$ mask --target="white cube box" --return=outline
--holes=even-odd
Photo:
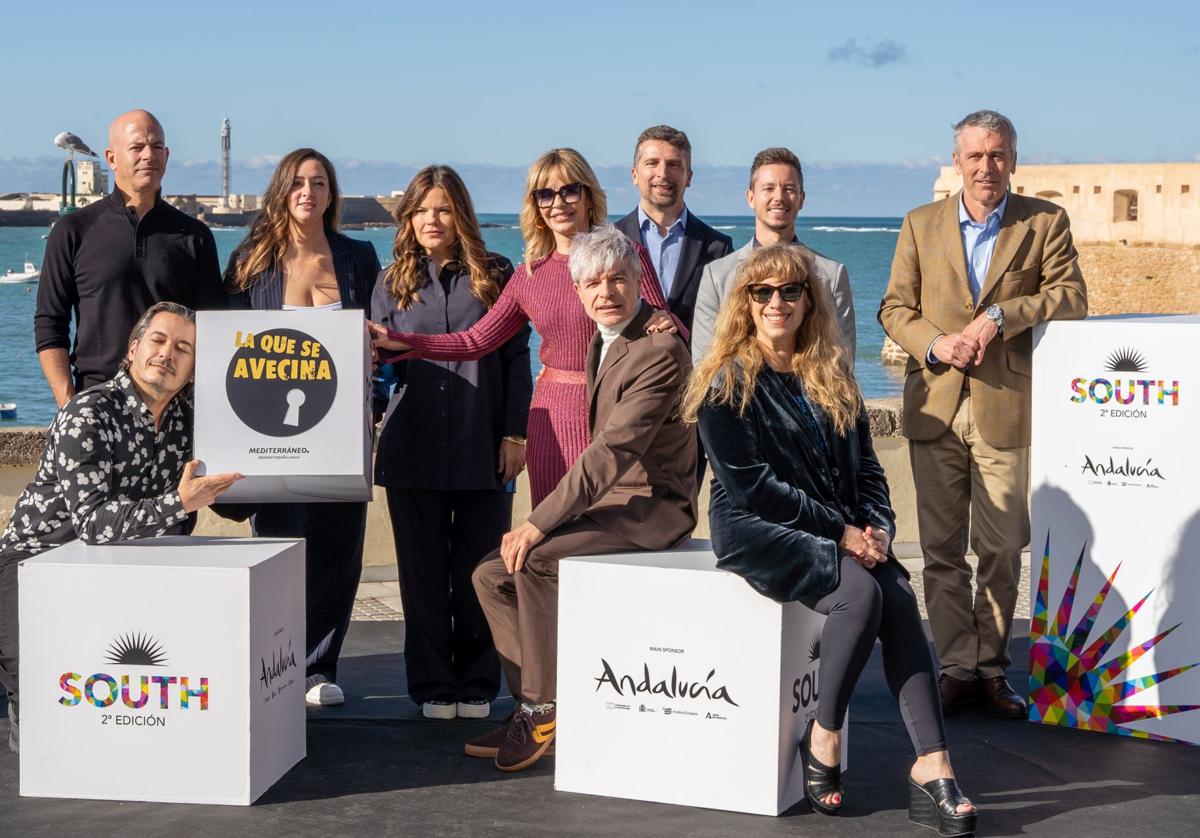
[[[709,541],[693,540],[675,550],[569,558],[560,563],[556,763],[555,788],[559,790],[777,816],[804,798],[798,746],[808,720],[816,713],[820,639],[824,618],[798,603],[779,604],[757,593],[742,578],[718,569]],[[848,737],[843,734],[843,767]]]
[[[367,395],[372,368],[363,311],[356,310],[274,311],[200,311],[197,316],[197,357],[195,389],[195,455],[202,463],[201,473],[240,472],[243,476],[222,497],[223,502],[274,502],[369,501],[372,496],[371,448],[373,422]]]
[[[249,805],[305,755],[305,585],[303,540],[169,537],[97,547],[74,542],[25,561],[19,569],[20,651],[20,795],[31,796]]]

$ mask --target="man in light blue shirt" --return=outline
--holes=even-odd
[[[637,208],[616,223],[616,228],[632,241],[646,250],[657,276],[670,312],[678,317],[690,332],[692,327],[698,288],[704,267],[732,251],[732,240],[726,235],[711,228],[685,207],[685,193],[692,181],[691,144],[685,132],[666,125],[655,125],[640,134],[635,144],[631,176],[640,198]]]
[[[637,211],[641,241],[645,247],[657,274],[664,297],[669,299],[676,276],[688,213],[684,206],[678,217],[664,229],[660,224],[659,220],[653,219],[647,214],[643,205],[639,203]]]
[[[969,284],[973,302],[977,304],[981,292],[983,279],[987,275],[1003,215],[1008,203],[1007,192],[998,206],[988,212],[982,222],[974,221],[964,202],[964,195],[960,193],[958,204],[958,216],[968,274]],[[941,339],[940,335],[931,344],[927,353],[929,364],[941,363],[933,351],[933,346]]]

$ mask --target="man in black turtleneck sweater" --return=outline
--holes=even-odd
[[[44,373],[59,408],[77,391],[113,377],[126,351],[126,337],[141,313],[156,302],[171,301],[196,309],[226,307],[215,243],[209,228],[163,201],[159,193],[169,154],[160,122],[145,110],[135,110],[118,116],[111,124],[105,156],[114,173],[115,187],[109,197],[61,218],[50,233],[43,262],[34,321],[36,347]],[[69,343],[72,317],[76,320],[74,346]]]

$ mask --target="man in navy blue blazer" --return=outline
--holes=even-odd
[[[701,274],[705,265],[730,253],[733,249],[731,238],[715,230],[687,210],[684,193],[692,182],[691,145],[685,133],[665,124],[646,129],[639,135],[635,148],[632,179],[640,194],[639,206],[615,225],[627,237],[644,247],[649,255],[670,311],[678,317],[690,331]]]

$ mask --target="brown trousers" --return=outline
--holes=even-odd
[[[524,567],[515,574],[509,574],[498,549],[489,553],[473,572],[472,580],[491,631],[510,690],[516,700],[534,704],[553,702],[556,697],[557,655],[558,560],[574,556],[639,551],[643,548],[600,526],[585,516],[554,530],[528,553]]]
[[[931,441],[910,441],[910,459],[916,488],[919,536],[924,558],[925,599],[941,671],[959,679],[1002,676],[1010,663],[1009,645],[1020,577],[1021,550],[1029,543],[1030,529],[1028,503],[1029,447],[999,449],[985,442],[972,422],[970,393],[964,390],[949,431]],[[978,558],[978,569],[972,593],[972,570],[965,559],[968,544]]]

